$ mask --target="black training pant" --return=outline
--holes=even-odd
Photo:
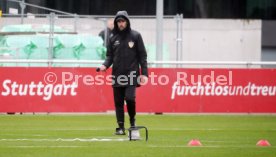
[[[113,91],[114,97],[115,106],[117,122],[120,128],[124,128],[124,100],[125,100],[127,104],[127,108],[130,120],[131,127],[132,126],[133,126],[135,122],[136,108],[136,103],[135,99],[136,95],[136,86],[128,86],[124,87],[113,87]]]

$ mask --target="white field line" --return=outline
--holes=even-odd
[[[89,146],[64,146],[66,145],[62,146],[63,145],[59,146],[45,146],[47,145],[43,146],[42,145],[40,146],[8,146],[5,148],[76,148],[87,147]]]
[[[103,131],[112,130],[109,128],[102,129],[96,128],[84,128],[72,129],[62,128],[48,129],[50,128],[36,129],[37,128],[26,129],[22,128],[18,129],[10,128],[12,129],[6,128],[1,128],[0,130],[3,131],[7,131],[12,130],[12,131],[16,130],[25,131]]]
[[[189,148],[193,149],[208,148],[236,148],[240,149],[249,148],[258,148],[263,149],[276,148],[276,146],[261,147],[255,146],[217,146],[219,145],[211,146],[189,146],[183,145],[167,146],[150,145],[147,147],[154,148]],[[91,147],[89,146],[69,146],[63,145],[55,146],[39,145],[41,146],[35,145],[37,146],[8,146],[5,148],[74,148]]]
[[[264,130],[254,129],[234,129],[222,128],[224,129],[214,128],[205,129],[195,128],[153,128],[149,130],[155,130],[168,131],[172,130],[170,131],[231,131],[229,130],[236,131],[276,131],[276,129],[268,129]]]
[[[147,147],[156,148],[276,148],[276,146],[272,146],[262,147],[253,145],[251,146],[247,145],[233,146],[222,146],[218,145],[208,146],[194,146],[180,145],[176,145],[168,146],[170,145],[165,146],[159,145],[150,145]]]
[[[149,130],[154,131],[230,131],[228,130],[237,131],[276,131],[276,129],[259,130],[255,129],[230,129],[224,128],[226,129],[211,128],[207,129],[193,128],[148,128]],[[51,129],[51,128],[38,129],[34,128],[28,129],[21,128],[23,129],[17,129],[11,128],[13,129],[5,128],[0,128],[0,131],[7,131],[11,130],[13,131],[17,130],[24,131],[108,131],[112,129],[108,128],[81,128],[73,129],[67,128],[69,129],[63,128],[55,128]]]
[[[0,141],[5,141],[12,142],[19,141],[23,141],[40,142],[45,142],[43,141],[50,142],[60,142],[58,141],[65,142],[77,142],[75,141],[80,142],[104,142],[121,141],[126,141],[130,139],[126,138],[97,138],[85,139],[81,138],[67,139],[60,138],[56,139],[33,139],[23,138],[21,139],[0,139]]]
[[[240,149],[249,148],[258,148],[263,149],[276,148],[276,146],[272,146],[262,147],[252,145],[252,146],[247,145],[241,146],[222,146],[218,145],[208,146],[196,146],[178,145],[160,145],[148,145],[148,147],[153,148],[189,148],[193,149],[208,148],[236,148]],[[63,145],[55,146],[42,145],[30,146],[32,145],[26,146],[22,145],[20,146],[7,146],[7,148],[74,148],[91,147],[89,146],[74,146],[70,145],[70,146]]]

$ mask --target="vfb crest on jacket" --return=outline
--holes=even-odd
[[[134,44],[134,43],[135,42],[132,41],[128,42],[129,47],[132,48],[133,48]]]

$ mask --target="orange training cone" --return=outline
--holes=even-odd
[[[188,146],[202,146],[201,142],[200,141],[196,139],[193,139],[189,141]]]
[[[263,139],[261,140],[259,140],[256,145],[259,146],[271,146],[271,145],[267,140]]]

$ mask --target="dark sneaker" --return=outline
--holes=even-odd
[[[135,127],[136,126],[135,123],[135,119],[131,120],[130,121],[130,125],[131,127]]]
[[[127,135],[125,133],[125,129],[120,128],[116,128],[116,130],[114,134],[117,135]]]

